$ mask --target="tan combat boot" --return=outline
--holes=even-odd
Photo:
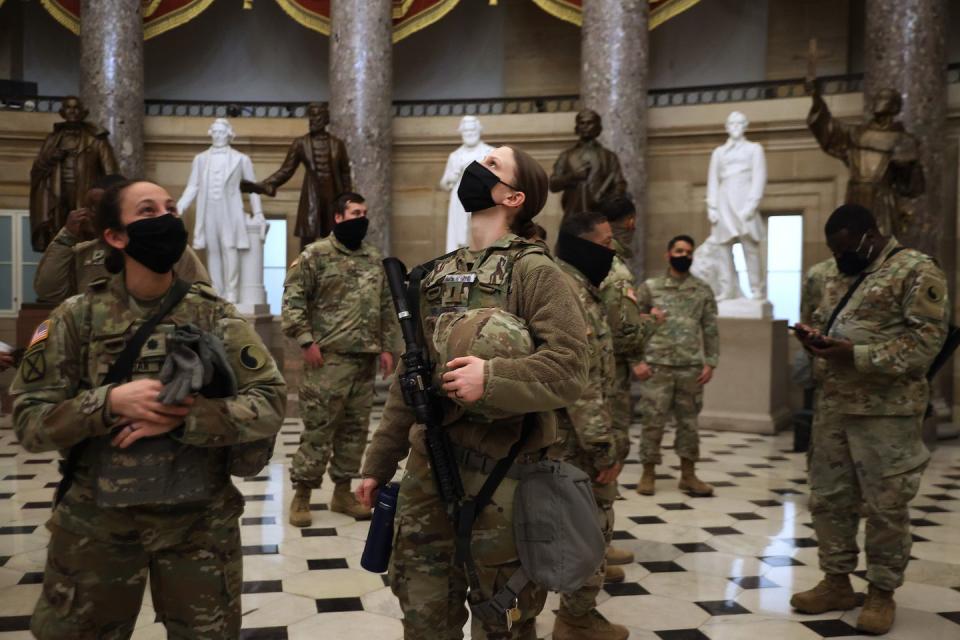
[[[609,584],[620,583],[625,580],[625,572],[621,567],[608,564],[605,570],[605,574],[604,583]]]
[[[310,506],[311,488],[297,485],[295,488],[295,493],[290,506],[290,510],[289,521],[292,526],[299,527],[309,527],[312,523],[312,518],[310,510]]]
[[[622,565],[634,563],[634,553],[621,549],[609,545],[606,550],[606,560],[608,565]]]
[[[858,603],[857,595],[853,589],[847,574],[826,574],[824,578],[811,590],[795,593],[789,602],[793,608],[803,613],[812,614],[819,614],[835,610],[847,610],[855,608]]]
[[[364,507],[357,501],[350,488],[350,482],[343,482],[335,485],[334,493],[329,505],[330,511],[344,514],[353,517],[358,520],[370,520],[372,511]]]
[[[681,459],[681,477],[678,485],[679,489],[695,497],[708,497],[713,495],[714,491],[713,486],[703,482],[695,475],[695,464],[693,460],[687,459]]]
[[[562,611],[558,612],[552,636],[553,640],[627,640],[629,633],[626,627],[610,623],[595,609],[583,616],[574,617],[567,614]]]
[[[886,634],[892,627],[895,617],[896,606],[893,596],[894,592],[880,589],[871,584],[862,610],[856,624],[856,629],[872,634]]]
[[[655,464],[644,464],[641,478],[636,490],[639,494],[651,496],[655,494]]]

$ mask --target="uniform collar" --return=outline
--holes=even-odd
[[[878,270],[885,262],[893,250],[899,246],[898,240],[892,234],[884,247],[865,270],[865,273],[872,273]]]
[[[689,285],[692,281],[693,275],[688,273],[685,277],[678,278],[673,276],[668,268],[664,274],[664,280],[667,286],[682,288]]]

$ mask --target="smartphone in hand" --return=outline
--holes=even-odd
[[[800,325],[787,326],[791,330],[803,341],[814,347],[823,348],[830,345],[830,339],[821,335],[816,335],[814,338],[810,339],[811,333],[808,329]]]

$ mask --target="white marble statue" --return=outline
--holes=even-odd
[[[707,211],[712,233],[698,250],[694,260],[695,270],[711,284],[719,301],[744,298],[736,273],[733,257],[733,247],[737,242],[741,243],[745,259],[751,291],[748,297],[758,301],[766,300],[765,276],[760,246],[766,235],[764,220],[758,209],[766,183],[766,168],[763,147],[746,139],[744,134],[749,122],[744,114],[735,110],[726,119],[727,142],[713,150],[710,161],[707,185]]]
[[[213,143],[209,149],[195,156],[188,183],[178,203],[178,208],[182,214],[196,198],[196,216],[193,240],[194,249],[207,249],[207,265],[214,287],[221,296],[233,303],[237,303],[240,280],[240,251],[251,249],[247,226],[249,221],[256,223],[260,229],[260,246],[253,248],[261,250],[267,227],[259,195],[251,193],[249,198],[253,216],[252,221],[244,211],[240,184],[240,180],[256,181],[251,158],[229,146],[235,134],[227,119],[217,118],[208,130]],[[249,275],[262,283],[262,273]]]
[[[448,208],[446,251],[449,252],[468,244],[469,230],[469,215],[463,208],[457,195],[457,189],[464,170],[471,162],[481,160],[494,149],[481,140],[482,126],[475,116],[468,115],[462,118],[458,128],[461,134],[463,144],[459,148],[449,155],[444,174],[440,182],[440,187],[445,190],[451,192]]]

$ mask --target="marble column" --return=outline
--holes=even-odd
[[[335,0],[331,5],[330,62],[331,97],[330,101],[331,131],[345,141],[351,163],[354,189],[366,198],[371,223],[367,239],[386,253],[390,254],[390,236],[392,173],[391,156],[392,134],[392,0]]]
[[[947,100],[945,39],[948,14],[948,0],[866,0],[864,108],[867,116],[871,115],[873,96],[883,88],[893,88],[903,95],[903,104],[900,119],[907,131],[917,137],[926,179],[926,194],[917,201],[910,230],[900,238],[908,245],[934,255],[940,254],[946,247],[940,246],[939,239],[947,235],[947,203],[945,185],[945,135]]]
[[[144,75],[142,2],[126,0],[81,0],[80,96],[90,112],[89,120],[107,129],[122,173],[129,177],[143,177],[144,125]]]
[[[635,274],[642,277],[644,270],[646,227],[646,165],[648,52],[649,48],[648,26],[649,10],[647,0],[619,0],[615,2],[594,1],[584,2],[581,38],[581,94],[584,107],[592,109],[601,115],[603,123],[602,143],[617,154],[628,184],[628,189],[637,207],[637,230],[634,238],[632,268]]]

